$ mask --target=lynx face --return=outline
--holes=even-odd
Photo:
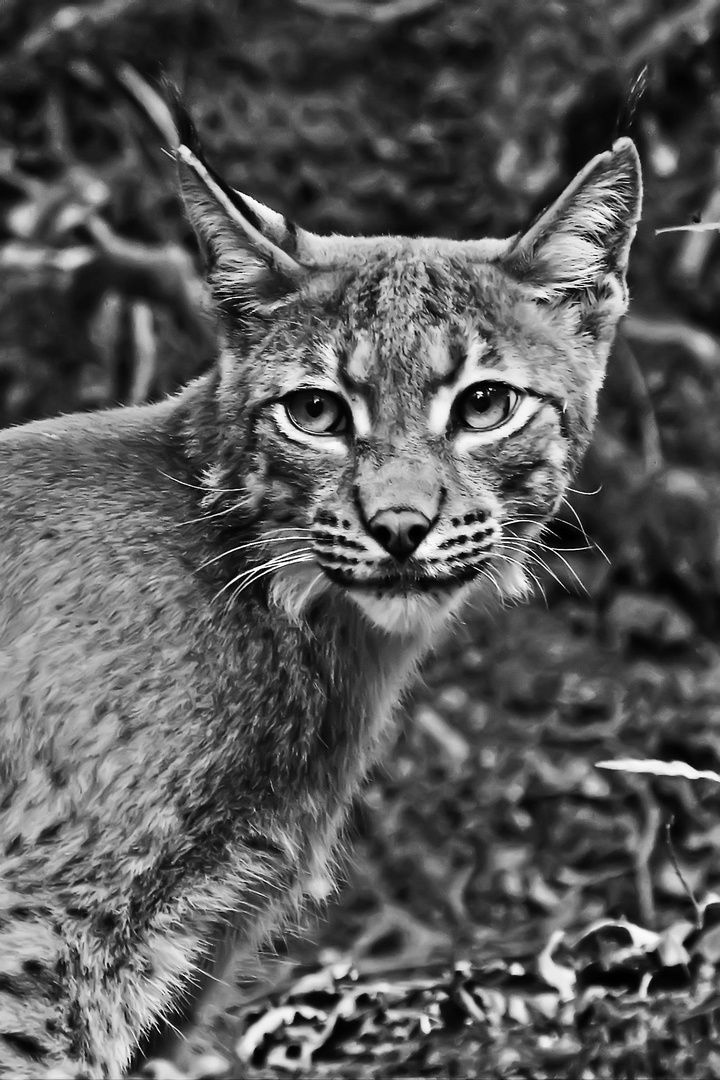
[[[296,616],[315,595],[342,588],[378,627],[405,634],[429,630],[471,594],[484,589],[506,598],[522,594],[527,584],[526,565],[543,524],[553,514],[589,439],[609,347],[626,302],[624,271],[640,208],[639,164],[629,139],[592,161],[554,205],[525,234],[503,241],[450,242],[441,240],[325,238],[303,232],[270,210],[225,186],[205,165],[189,137],[178,152],[184,193],[191,218],[210,253],[212,287],[225,324],[226,342],[217,388],[219,424],[217,461],[205,478],[210,502],[230,493],[254,526],[252,566],[236,577],[241,586],[271,575],[271,596]]]

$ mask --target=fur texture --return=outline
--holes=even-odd
[[[592,162],[560,200],[521,237],[464,243],[433,240],[315,237],[228,187],[203,163],[198,144],[181,146],[177,157],[187,210],[208,254],[211,283],[224,326],[224,348],[216,370],[163,404],[51,420],[0,433],[0,1077],[34,1078],[48,1068],[107,1078],[121,1075],[142,1035],[200,985],[228,935],[251,953],[297,909],[310,882],[325,870],[351,798],[385,743],[393,711],[420,660],[449,618],[469,599],[515,598],[527,587],[524,565],[589,441],[608,348],[626,301],[624,273],[640,204],[639,162],[627,139]],[[400,520],[413,551],[390,550]]]

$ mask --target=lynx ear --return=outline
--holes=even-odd
[[[623,137],[610,150],[597,156],[582,170],[556,201],[512,245],[503,260],[509,272],[533,287],[541,300],[579,303],[599,337],[611,332],[627,305],[626,272],[629,249],[641,214],[642,184],[639,158],[633,142]]]
[[[247,312],[260,309],[293,290],[305,271],[296,257],[296,228],[283,216],[229,187],[206,162],[194,127],[186,113],[179,115],[176,109],[175,117],[178,128],[179,144],[174,151],[178,164],[181,191],[189,217],[208,259],[210,280],[217,299]]]

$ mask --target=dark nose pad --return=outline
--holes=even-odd
[[[421,512],[405,509],[389,509],[377,513],[368,524],[370,533],[381,546],[398,560],[406,559],[413,553],[428,533],[432,524]]]

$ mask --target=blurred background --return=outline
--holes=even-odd
[[[634,135],[645,167],[646,203],[631,262],[632,305],[610,363],[596,438],[568,506],[554,526],[536,602],[489,620],[473,615],[432,665],[408,708],[399,742],[354,812],[354,848],[340,896],[294,943],[278,945],[274,992],[247,1005],[248,987],[233,988],[199,1024],[187,1067],[192,1075],[465,1076],[720,1076],[715,970],[720,956],[720,824],[717,788],[710,782],[599,771],[594,763],[606,758],[679,759],[706,770],[720,767],[720,240],[714,230],[655,235],[657,228],[720,220],[720,0],[205,0],[105,0],[69,5],[53,0],[4,0],[0,6],[0,426],[72,410],[154,400],[209,367],[215,352],[215,328],[203,305],[202,269],[177,194],[168,144],[138,100],[138,75],[152,84],[164,72],[182,89],[213,163],[229,182],[319,232],[436,234],[459,238],[512,234],[550,200],[585,162],[622,132]],[[315,983],[298,983],[298,972],[314,971]],[[644,68],[643,94],[631,92]]]

